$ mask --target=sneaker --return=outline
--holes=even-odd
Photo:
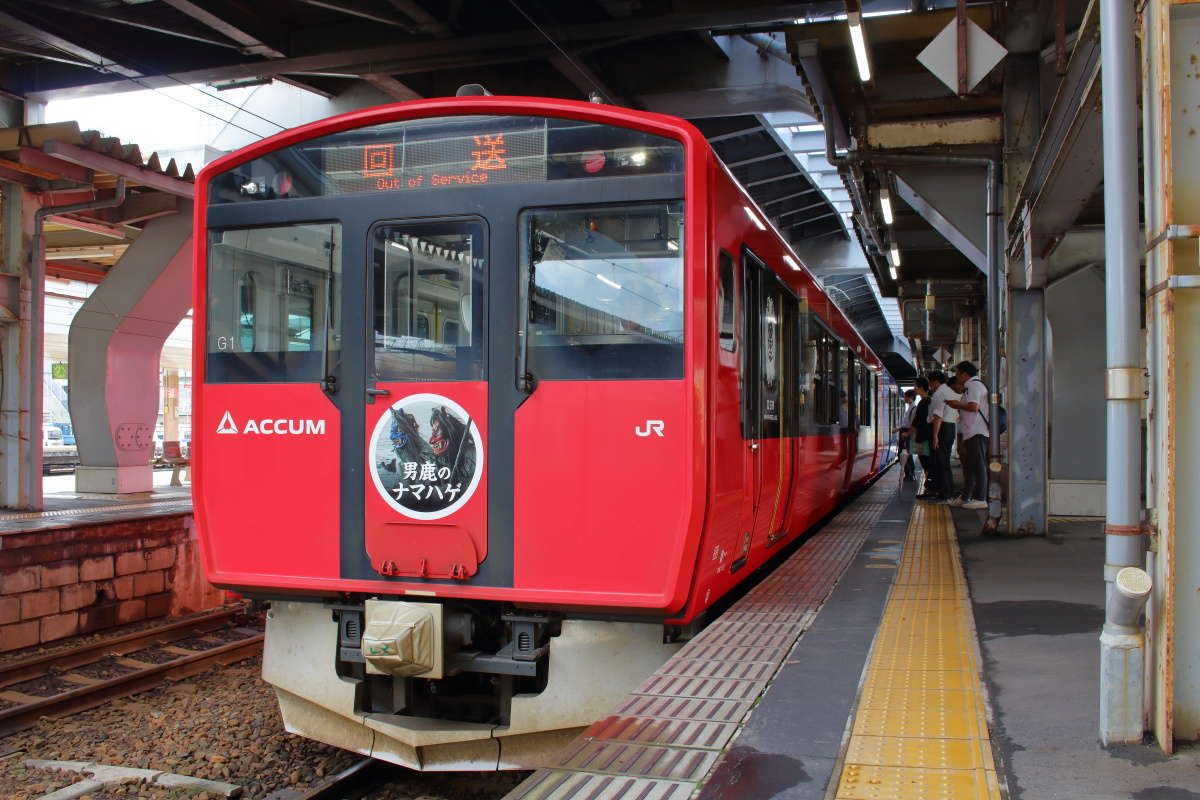
[[[961,504],[961,508],[972,510],[986,510],[988,507],[988,502],[981,500],[971,500]]]
[[[966,501],[958,497],[948,500],[947,504],[954,507],[963,507]]]

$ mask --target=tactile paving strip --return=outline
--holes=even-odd
[[[685,800],[700,786],[741,724],[859,550],[865,538],[895,492],[892,481],[884,481],[868,490],[693,640],[689,642],[620,704],[614,712],[591,726],[557,757],[554,767],[539,770],[504,797],[513,800]]]
[[[895,581],[866,668],[835,797],[840,800],[997,800],[1001,797],[988,730],[978,647],[953,524],[947,507],[920,504],[914,508]]]

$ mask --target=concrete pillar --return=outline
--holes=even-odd
[[[76,473],[76,489],[81,492],[124,493],[151,491],[153,444],[158,412],[159,362],[162,345],[190,308],[192,203],[181,199],[177,214],[151,220],[74,317],[69,336],[69,376],[72,389],[71,413],[81,464]]]
[[[42,462],[41,439],[43,370],[41,352],[42,330],[34,330],[33,299],[31,275],[34,219],[39,206],[36,195],[13,183],[4,183],[0,195],[4,247],[0,254],[0,366],[0,485],[0,505],[10,509],[39,510],[42,506],[41,478]]]
[[[1007,394],[1009,458],[1008,480],[1009,532],[1015,535],[1045,535],[1046,528],[1048,483],[1047,479],[1049,390],[1044,293],[1042,289],[1020,290],[1010,289],[1007,340],[1009,390]]]
[[[179,441],[180,376],[178,370],[166,370],[163,374],[163,411],[164,441]]]

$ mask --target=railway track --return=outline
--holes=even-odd
[[[0,738],[31,726],[44,716],[55,717],[85,710],[118,698],[148,690],[166,681],[182,679],[219,664],[230,664],[261,653],[263,633],[243,625],[244,608],[225,609],[70,650],[14,662],[0,668]]]
[[[308,788],[299,790],[293,789],[280,790],[267,796],[266,800],[359,800],[374,791],[384,786],[393,778],[404,771],[402,767],[380,760],[368,757],[361,760],[344,770],[323,780]]]

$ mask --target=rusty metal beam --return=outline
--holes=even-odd
[[[332,0],[299,0],[305,4],[333,11],[339,13],[382,24],[402,28],[409,32],[415,32],[414,27],[405,21],[356,7],[343,2],[332,2]]]
[[[34,39],[64,54],[87,64],[91,68],[125,77],[137,77],[141,75],[139,71],[128,68],[105,56],[4,11],[0,11],[0,28]]]
[[[194,184],[158,173],[145,167],[139,166],[65,142],[57,140],[49,140],[43,146],[44,151],[61,159],[102,172],[124,177],[135,183],[179,196],[191,198],[195,193]]]
[[[1057,242],[1074,224],[1103,181],[1100,99],[1101,83],[1098,3],[1094,1],[1086,9],[1067,68],[1044,125],[1029,167],[1008,221],[1009,255],[1019,259],[1025,250],[1044,258]]]
[[[162,0],[168,5],[223,35],[240,45],[243,53],[259,55],[273,59],[284,58],[284,53],[265,44],[249,33],[230,22],[203,8],[190,0]],[[194,82],[184,78],[183,83]],[[274,74],[269,72],[263,74]]]
[[[169,5],[207,24],[247,47],[249,52],[270,56],[276,53],[275,60],[252,63],[239,63],[139,78],[138,84],[144,88],[161,88],[186,83],[210,83],[263,76],[335,70],[355,75],[370,72],[397,74],[444,68],[540,58],[547,52],[545,39],[536,30],[528,29],[401,44],[391,44],[287,58],[247,34],[188,0],[163,0]],[[569,49],[583,49],[588,46],[631,36],[641,38],[669,33],[705,30],[744,30],[748,28],[790,24],[810,7],[805,2],[659,14],[654,16],[564,26],[556,32],[558,44]],[[91,86],[93,93],[102,86]],[[114,86],[118,91],[127,87]]]
[[[914,148],[980,144],[999,144],[1004,140],[1000,115],[984,115],[947,119],[927,119],[867,125],[867,147],[881,149]]]
[[[411,19],[417,26],[419,30],[438,37],[444,37],[452,35],[453,31],[448,24],[439,20],[414,0],[387,0],[391,5]]]
[[[360,77],[390,97],[398,101],[408,101],[422,98],[422,95],[392,76],[381,73],[364,73]]]

